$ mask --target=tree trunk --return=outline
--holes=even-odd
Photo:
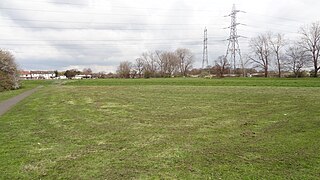
[[[264,74],[267,79],[268,76],[268,69],[266,67],[264,70]]]
[[[318,71],[317,61],[314,59],[314,77],[317,77]]]
[[[278,77],[281,78],[281,65],[279,59],[278,62]]]

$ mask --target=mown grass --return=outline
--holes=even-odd
[[[158,79],[108,79],[86,80],[78,80],[68,81],[67,85],[78,86],[121,86],[144,85],[160,85],[191,86],[254,86],[275,87],[320,87],[320,78],[307,78],[303,79],[291,78],[293,79],[287,78],[236,78],[208,79],[196,78],[168,78],[166,79],[160,78]]]
[[[37,80],[24,80],[26,81],[21,81],[21,88],[17,90],[13,90],[9,91],[0,92],[0,102],[4,101],[20,94],[26,91],[34,88],[41,85],[44,86],[49,85],[53,83],[53,81]]]
[[[193,179],[317,179],[320,175],[319,139],[320,135],[320,88],[290,87],[264,87],[194,86],[192,81],[189,86],[154,85],[88,86],[49,86],[40,90],[22,102],[8,113],[0,118],[0,179]],[[91,81],[80,81],[85,84]]]

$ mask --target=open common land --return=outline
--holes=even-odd
[[[320,79],[227,79],[123,79],[61,81],[23,81],[24,89],[0,94],[0,102],[28,89],[40,85],[46,86],[21,102],[0,118],[0,179],[220,179],[316,179],[320,177]]]

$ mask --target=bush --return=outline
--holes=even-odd
[[[13,56],[10,52],[6,51],[0,50],[0,91],[10,90],[17,89],[20,87],[19,80],[19,76],[18,69]]]

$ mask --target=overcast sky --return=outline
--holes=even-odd
[[[232,5],[236,4],[237,8],[247,12],[238,14],[238,22],[247,25],[238,27],[238,34],[247,37],[240,40],[240,46],[243,52],[247,52],[249,39],[262,32],[270,31],[285,34],[287,38],[293,40],[298,37],[297,32],[301,26],[320,20],[319,14],[320,1],[316,0],[241,0],[236,1],[232,0],[217,1],[207,0],[164,0],[158,1],[148,0],[29,0],[0,0],[0,48],[10,50],[15,56],[20,68],[27,70],[63,70],[74,68],[81,70],[85,68],[90,68],[94,71],[114,72],[120,61],[133,61],[140,56],[142,52],[161,50],[173,51],[178,48],[189,48],[196,56],[196,67],[200,67],[202,62],[203,40],[203,30],[207,26],[209,38],[208,42],[209,64],[218,56],[225,54],[227,42],[223,40],[228,38],[229,30],[224,28],[230,26],[230,18],[223,17],[231,12]]]

